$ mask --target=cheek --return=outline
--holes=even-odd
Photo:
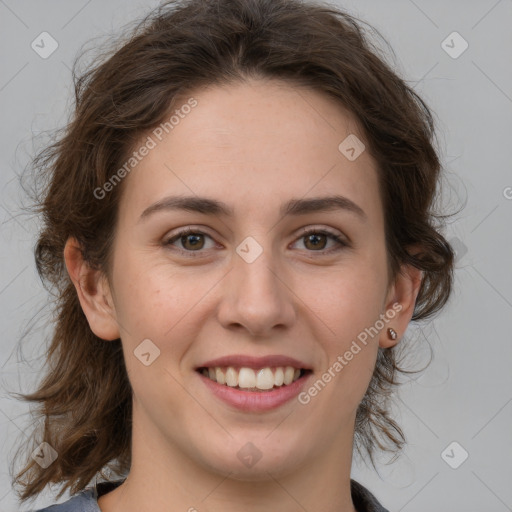
[[[358,261],[335,270],[331,269],[328,273],[310,280],[311,285],[305,287],[302,283],[299,297],[307,297],[306,303],[328,329],[326,331],[342,344],[357,336],[361,331],[375,323],[381,313],[386,290],[387,276],[384,264],[378,265],[374,262],[370,265],[365,265],[360,257]]]
[[[153,266],[149,267],[142,257],[125,253],[125,257],[117,259],[114,269],[114,279],[116,295],[116,316],[121,329],[125,334],[125,338],[132,344],[138,344],[144,338],[160,338],[162,330],[172,328],[172,319],[179,315],[180,305],[183,301],[183,289],[178,294],[174,288],[168,268]]]
[[[375,281],[376,275],[373,281],[369,279],[363,283],[346,277],[328,281],[328,290],[321,302],[317,304],[320,330],[316,333],[325,351],[326,358],[317,377],[321,382],[315,387],[323,391],[309,388],[313,394],[323,395],[314,407],[327,408],[335,423],[344,422],[348,412],[354,414],[366,391],[374,370],[378,348],[379,329],[375,327],[381,313],[382,299],[379,289],[384,284]],[[354,273],[352,277],[358,277]]]
[[[136,257],[125,257],[116,270],[116,312],[119,324],[124,335],[123,340],[133,349],[144,339],[149,338],[164,352],[171,344],[174,355],[180,352],[180,345],[185,343],[202,324],[201,318],[208,302],[208,291],[213,291],[221,276],[209,272],[195,275],[191,270],[177,270],[166,261],[150,264],[143,254]]]

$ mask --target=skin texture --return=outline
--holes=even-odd
[[[120,338],[134,396],[132,467],[126,483],[98,500],[102,512],[150,510],[157,512],[195,510],[221,511],[314,510],[354,512],[349,485],[356,410],[368,386],[379,348],[397,344],[411,318],[421,279],[420,270],[404,267],[401,275],[388,287],[383,215],[375,164],[367,150],[351,162],[337,148],[351,132],[364,140],[353,118],[340,105],[320,93],[278,81],[254,80],[193,91],[198,104],[137,166],[124,180],[113,254],[113,270],[109,280],[83,262],[75,240],[69,238],[65,251],[66,264],[93,332],[105,341]],[[193,369],[209,359],[232,354],[257,356],[283,354],[302,360],[313,368],[313,382],[347,351],[360,332],[369,327],[397,301],[403,309],[305,406],[295,399],[270,412],[248,413],[235,410],[213,396]],[[226,202],[234,209],[234,218],[183,211],[160,211],[139,221],[144,209],[168,195],[198,195]],[[332,195],[344,195],[365,210],[366,221],[345,209],[281,218],[278,208],[287,200]],[[182,245],[179,238],[170,246],[164,243],[187,225],[209,235],[199,239],[199,257],[180,254],[178,250],[193,252],[192,244]],[[320,236],[317,250],[302,234],[302,227],[332,230],[350,244],[331,253],[337,242]],[[143,339],[149,339],[160,349],[160,356],[147,367],[133,353]],[[248,235],[254,238],[264,251],[250,264],[234,251]],[[263,456],[253,467],[243,465],[236,454],[248,441],[254,444]],[[386,328],[393,326],[399,338],[390,341]]]

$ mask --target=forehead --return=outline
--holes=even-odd
[[[215,197],[231,204],[241,215],[274,199],[280,203],[292,197],[316,196],[325,194],[341,193],[357,203],[368,203],[364,209],[379,215],[380,203],[375,162],[366,149],[352,162],[340,149],[340,144],[350,136],[363,142],[364,138],[354,117],[339,103],[325,94],[285,82],[273,80],[251,80],[251,81],[198,89],[177,99],[165,123],[145,135],[141,143],[150,139],[152,147],[125,180],[122,203],[130,202],[130,210],[141,212],[149,204],[168,194],[208,196]]]

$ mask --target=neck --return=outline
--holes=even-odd
[[[260,470],[244,474],[235,469],[222,472],[190,457],[174,445],[169,445],[169,438],[163,438],[158,430],[151,428],[151,422],[145,422],[143,416],[134,414],[132,445],[132,462],[129,475],[122,485],[97,499],[101,512],[134,512],[142,510],[151,510],[155,512],[185,511],[234,512],[242,509],[248,512],[264,512],[277,509],[281,512],[296,512],[300,510],[321,510],[327,512],[357,512],[352,501],[350,489],[350,470],[352,459],[353,425],[349,424],[338,434],[335,444],[327,446],[313,457],[301,461],[292,468],[278,464],[269,469],[260,466]],[[257,462],[252,469],[258,468]]]

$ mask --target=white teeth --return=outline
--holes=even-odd
[[[274,381],[276,386],[282,386],[284,383],[284,373],[283,368],[279,367],[277,367],[274,376]]]
[[[239,372],[238,379],[238,384],[240,388],[252,388],[256,387],[256,376],[254,370],[250,368],[241,368]]]
[[[216,368],[215,370],[215,374],[216,380],[219,384],[225,384],[225,375],[221,368]]]
[[[300,377],[301,370],[289,366],[285,367],[280,367],[272,368],[268,367],[255,370],[251,368],[243,367],[239,368],[231,367],[223,368],[219,367],[204,369],[202,371],[203,375],[218,383],[231,387],[249,390],[267,390],[284,385],[289,385]]]
[[[263,390],[270,389],[274,388],[274,376],[270,368],[265,368],[258,371],[256,381],[256,387]]]
[[[238,375],[236,371],[233,367],[228,367],[226,373],[226,384],[231,387],[236,387],[238,384]]]
[[[287,385],[291,384],[292,380],[293,381],[295,370],[293,367],[287,366],[284,372],[284,384]]]

